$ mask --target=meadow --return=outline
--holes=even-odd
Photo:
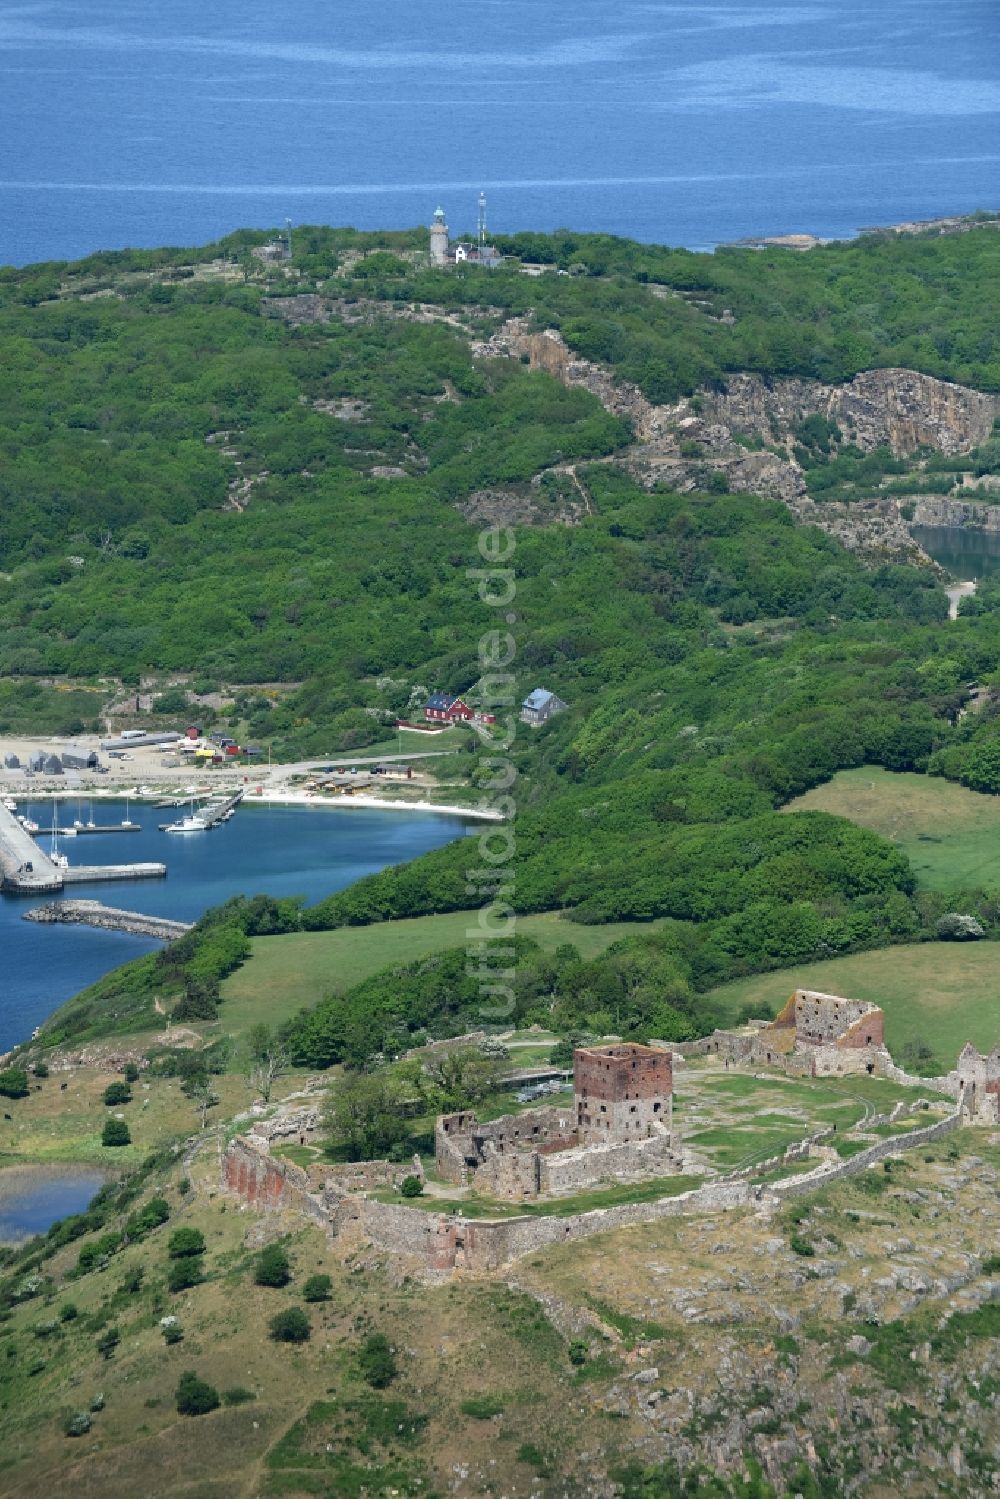
[[[999,886],[1000,882],[1000,798],[972,791],[952,782],[914,773],[889,771],[877,766],[868,765],[843,771],[788,804],[785,811],[823,811],[846,818],[883,836],[907,856],[921,887],[936,890]]]
[[[465,945],[470,927],[475,933],[476,911],[459,911],[441,915],[253,939],[251,959],[222,982],[222,1030],[239,1040],[254,1024],[280,1025],[331,994],[343,992],[390,965],[411,963],[425,955]],[[571,943],[585,960],[597,956],[619,939],[656,928],[660,923],[614,923],[587,927],[569,922],[556,912],[518,917],[517,933],[535,940],[546,953]]]

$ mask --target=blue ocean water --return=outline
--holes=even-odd
[[[198,243],[241,225],[330,222],[367,228],[425,223],[440,199],[455,231],[471,227],[480,186],[488,193],[490,222],[496,230],[570,226],[701,248],[749,234],[803,231],[842,237],[865,225],[998,206],[1000,12],[994,0],[648,0],[475,0],[382,1],[376,6],[254,0],[162,0],[154,6],[135,0],[0,2],[0,264],[77,256],[100,247]]]
[[[181,836],[161,834],[157,825],[180,814],[130,803],[130,819],[142,823],[142,833],[91,836],[67,840],[61,845],[73,865],[156,861],[168,864],[167,879],[75,885],[66,893],[75,898],[93,898],[118,907],[189,921],[235,894],[302,895],[309,903],[387,865],[404,862],[463,834],[467,825],[455,816],[370,810],[243,807],[232,820],[211,832]],[[160,945],[144,939],[85,927],[35,924],[21,920],[25,910],[43,902],[34,898],[0,895],[0,1052],[21,1041],[62,1002],[109,970]],[[95,809],[95,821],[110,823],[125,817],[125,803],[102,802]],[[35,803],[35,820],[48,825],[50,804]],[[70,824],[77,814],[74,802],[63,802],[61,819]],[[43,848],[48,852],[49,836],[38,835]]]

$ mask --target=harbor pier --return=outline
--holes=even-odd
[[[129,880],[166,877],[166,864],[153,862],[118,865],[95,865],[63,867],[47,856],[7,808],[0,804],[0,889],[25,894],[56,893],[68,884]]]

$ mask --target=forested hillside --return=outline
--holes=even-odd
[[[22,724],[46,682],[178,680],[203,694],[227,686],[249,731],[283,755],[325,755],[375,741],[423,689],[478,694],[477,640],[496,621],[466,572],[481,562],[466,502],[495,485],[531,499],[534,523],[517,528],[515,699],[544,684],[571,706],[541,731],[521,731],[511,752],[520,775],[513,903],[522,912],[569,908],[580,921],[669,918],[679,998],[734,974],[897,940],[927,928],[905,860],[880,839],[824,814],[780,814],[783,803],[845,766],[867,763],[950,775],[1000,791],[1000,734],[992,689],[966,714],[972,682],[992,687],[1000,657],[1000,595],[989,589],[954,623],[939,578],[926,567],[865,567],[827,535],[758,497],[642,490],[619,463],[631,433],[592,396],[510,359],[479,359],[471,346],[518,311],[663,400],[742,369],[840,380],[873,365],[902,364],[989,390],[1000,389],[1000,357],[986,289],[998,249],[993,228],[950,238],[861,241],[810,252],[688,254],[598,237],[520,237],[505,248],[568,272],[529,277],[517,270],[430,272],[418,236],[302,230],[293,267],[261,267],[244,235],[200,252],[130,253],[0,275],[0,728]],[[371,878],[288,920],[313,928],[456,909],[468,903],[461,846]]]

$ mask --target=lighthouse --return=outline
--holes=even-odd
[[[439,206],[435,211],[430,229],[430,255],[431,263],[436,266],[445,266],[448,259],[449,233],[443,209]]]

